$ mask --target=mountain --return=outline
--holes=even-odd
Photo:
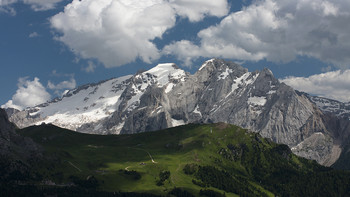
[[[298,93],[301,94],[302,94],[309,98],[311,102],[312,102],[319,107],[320,110],[325,113],[332,114],[340,118],[343,118],[350,119],[350,102],[341,102],[333,99],[323,98],[325,97],[313,96],[306,93],[300,92]]]
[[[119,121],[118,124],[107,124],[106,121],[112,116],[116,116],[118,112],[124,119],[135,109],[139,106],[141,96],[144,95],[151,86],[159,88],[167,87],[166,92],[179,81],[183,81],[186,74],[184,71],[178,68],[173,64],[161,64],[156,67],[148,71],[131,76],[125,76],[100,82],[96,84],[88,84],[69,91],[61,98],[57,98],[49,102],[18,112],[11,112],[10,120],[15,123],[18,127],[23,128],[31,125],[44,123],[52,123],[58,126],[81,132],[105,134],[119,134],[123,127],[124,121]]]
[[[321,110],[313,98],[305,94],[297,92],[285,84],[278,81],[268,69],[260,71],[251,72],[237,64],[219,59],[212,59],[205,62],[196,73],[192,75],[183,71],[173,64],[160,64],[150,70],[133,75],[112,79],[95,84],[89,84],[67,92],[63,97],[20,112],[13,112],[9,119],[21,128],[36,124],[49,123],[80,132],[99,134],[131,134],[162,129],[190,123],[207,123],[224,122],[234,124],[258,132],[264,137],[271,138],[274,142],[286,144],[298,155],[315,160],[321,164],[329,166],[335,162],[341,153],[342,145],[346,142],[350,132],[349,121],[330,113]]]
[[[14,159],[30,159],[31,157],[35,157],[39,155],[40,155],[40,147],[36,144],[29,138],[26,138],[22,136],[17,134],[15,125],[8,120],[8,118],[7,114],[4,110],[0,108],[0,155],[3,157],[10,157]]]
[[[236,126],[223,123],[213,124],[190,124],[153,132],[146,132],[130,135],[90,135],[71,131],[48,124],[28,127],[19,131],[21,135],[31,138],[45,149],[45,156],[53,158],[54,163],[43,163],[37,172],[41,175],[41,179],[17,186],[9,192],[18,192],[16,196],[23,191],[28,196],[38,196],[42,193],[53,196],[94,196],[228,196],[350,196],[350,173],[345,171],[338,171],[294,155],[286,145],[273,143],[270,139],[263,138],[258,134]],[[144,194],[127,193],[123,192],[140,192]],[[28,189],[27,185],[33,185]]]
[[[30,173],[31,165],[39,160],[42,156],[42,149],[38,144],[34,143],[32,139],[22,136],[17,133],[15,129],[15,125],[9,121],[6,112],[2,109],[0,109],[0,175],[0,183],[7,182],[15,177],[20,180],[24,180],[31,176]]]

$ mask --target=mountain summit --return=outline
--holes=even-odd
[[[287,144],[293,152],[304,157],[317,160],[320,164],[331,165],[336,161],[341,151],[341,145],[345,136],[349,135],[349,121],[337,124],[338,116],[322,112],[310,96],[297,92],[285,84],[278,81],[269,69],[251,72],[237,64],[219,59],[212,59],[205,62],[196,73],[192,75],[181,70],[174,64],[160,64],[150,70],[127,76],[108,80],[95,84],[89,84],[67,92],[63,97],[20,112],[12,112],[10,120],[22,128],[30,125],[48,123],[80,132],[102,134],[129,134],[162,129],[190,123],[201,123],[224,122],[238,125],[260,133],[263,137],[267,137],[278,143]]]

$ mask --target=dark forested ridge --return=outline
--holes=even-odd
[[[19,158],[14,160],[9,166],[4,157],[0,159],[1,173],[6,172],[8,168],[15,169],[17,164],[22,162],[25,167],[20,167],[5,177],[1,176],[0,196],[123,196],[274,196],[350,196],[350,173],[322,166],[313,161],[307,160],[294,155],[286,145],[277,144],[254,133],[235,126],[222,123],[200,125],[192,124],[155,132],[149,132],[131,135],[108,136],[92,135],[77,133],[51,125],[35,126],[16,131],[21,135],[30,138],[43,149],[42,157],[34,162],[28,162]]]

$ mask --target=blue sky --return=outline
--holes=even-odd
[[[350,2],[346,0],[297,0],[293,1],[283,0],[237,1],[217,0],[104,0],[0,0],[0,60],[1,70],[0,87],[1,91],[0,104],[4,107],[14,106],[20,108],[32,106],[61,95],[66,90],[85,84],[134,73],[141,69],[148,69],[161,62],[174,62],[186,71],[195,72],[205,60],[216,57],[238,62],[252,71],[267,67],[272,70],[276,77],[299,90],[344,101],[350,101],[350,73],[349,68],[350,52]]]

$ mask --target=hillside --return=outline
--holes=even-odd
[[[275,144],[270,140],[263,138],[258,133],[253,133],[239,127],[223,123],[199,125],[195,124],[186,125],[155,132],[148,132],[131,135],[109,135],[109,136],[85,134],[74,132],[51,125],[34,126],[20,130],[20,134],[31,138],[44,147],[47,160],[39,165],[36,172],[41,175],[41,180],[32,180],[31,184],[47,185],[39,187],[39,192],[48,187],[60,191],[69,191],[82,187],[82,191],[130,192],[144,193],[164,196],[170,192],[176,196],[193,195],[198,196],[200,192],[208,194],[235,196],[239,195],[250,196],[341,196],[350,195],[350,172],[336,171],[319,165],[315,162],[301,158],[293,154],[286,145]]]

